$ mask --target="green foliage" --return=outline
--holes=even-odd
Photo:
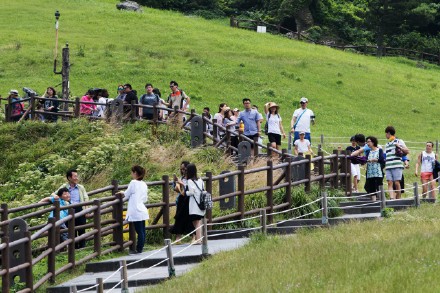
[[[392,217],[394,213],[394,209],[392,208],[384,208],[382,212],[382,217],[386,218],[390,218]]]

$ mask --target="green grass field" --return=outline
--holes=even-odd
[[[251,97],[254,103],[261,107],[268,101],[274,101],[281,105],[281,112],[286,128],[300,97],[305,96],[310,99],[310,108],[316,112],[317,124],[312,131],[316,137],[321,133],[327,136],[349,136],[358,132],[383,137],[383,129],[389,124],[395,125],[399,136],[404,139],[415,141],[435,140],[438,136],[435,130],[440,126],[435,118],[436,98],[439,93],[440,67],[428,65],[424,68],[419,68],[416,62],[401,58],[378,59],[286,39],[282,37],[230,28],[227,21],[209,21],[176,13],[145,8],[142,14],[115,10],[116,0],[75,1],[33,0],[12,1],[0,0],[3,8],[0,12],[1,53],[0,68],[0,92],[5,97],[9,89],[28,86],[42,93],[46,87],[60,83],[60,77],[52,73],[55,37],[54,12],[57,8],[61,13],[59,35],[60,53],[62,44],[69,42],[71,50],[71,88],[73,96],[81,96],[89,87],[107,87],[115,95],[117,83],[129,82],[141,93],[146,82],[151,82],[167,94],[169,80],[177,80],[185,91],[193,98],[191,107],[200,112],[203,106],[209,106],[215,111],[219,103],[225,101],[233,107],[240,107],[242,97]]]
[[[159,285],[144,290],[144,292],[356,292],[438,292],[440,287],[437,281],[440,270],[440,253],[438,246],[440,232],[439,205],[430,205],[396,214],[391,218],[378,221],[355,222],[325,229],[305,230],[293,236],[279,236],[266,238],[261,235],[256,235],[249,245],[234,251],[217,254],[185,275]]]

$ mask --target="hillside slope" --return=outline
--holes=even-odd
[[[60,77],[52,74],[54,38],[54,11],[58,9],[61,13],[59,35],[60,53],[62,44],[69,42],[71,50],[71,88],[73,96],[80,96],[89,87],[106,87],[113,95],[118,83],[129,82],[141,93],[146,82],[151,82],[166,94],[169,80],[177,80],[185,91],[193,98],[192,107],[200,113],[203,106],[210,106],[214,113],[219,102],[225,101],[233,107],[240,107],[242,98],[248,96],[261,108],[266,101],[272,100],[280,104],[282,116],[286,127],[301,95],[310,98],[310,108],[314,110],[317,117],[317,124],[313,130],[316,135],[322,133],[328,136],[349,136],[358,131],[383,137],[383,129],[388,124],[395,125],[401,137],[414,140],[435,139],[435,130],[440,125],[433,117],[439,91],[440,69],[434,66],[419,68],[415,62],[399,58],[377,59],[286,39],[281,37],[230,28],[226,22],[213,22],[176,13],[145,8],[142,14],[115,10],[115,0],[59,0],[28,0],[16,1],[0,0],[0,32],[2,39],[0,46],[0,91],[5,97],[9,89],[28,86],[42,93],[46,86],[59,84]]]

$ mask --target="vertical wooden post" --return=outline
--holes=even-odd
[[[289,208],[291,207],[292,203],[292,197],[291,193],[292,187],[291,170],[291,162],[292,158],[289,156],[287,156],[286,159],[288,165],[285,172],[285,181],[288,182],[288,186],[286,188],[286,200],[289,204]]]
[[[153,106],[153,125],[156,126],[157,126],[158,116],[157,103],[154,103]]]
[[[7,122],[11,122],[12,120],[11,118],[12,114],[12,110],[14,106],[13,104],[12,106],[12,98],[10,95],[8,98],[8,104],[5,112],[6,114],[6,120]]]
[[[254,137],[253,140],[253,152],[254,158],[258,157],[259,152],[259,148],[257,144],[258,144],[258,137]]]
[[[32,264],[32,253],[31,232],[27,231],[25,233],[25,238],[29,239],[28,240],[25,244],[25,262],[28,263]],[[26,288],[32,289],[30,290],[33,291],[33,274],[32,270],[33,266],[31,265],[25,269],[25,276]]]
[[[213,120],[213,144],[214,146],[217,142],[218,132],[217,119],[213,119],[212,122]]]
[[[131,120],[132,122],[136,121],[137,114],[138,108],[136,104],[135,105],[135,100],[132,100],[131,103],[130,114]]]
[[[56,244],[56,229],[55,224],[56,220],[54,217],[50,217],[48,221],[51,226],[51,227],[48,231],[48,247],[50,250],[47,261],[48,269],[48,273],[51,274],[49,281],[52,285],[55,281],[55,264],[56,260],[55,256],[56,254],[55,250]]]
[[[240,191],[240,193],[238,196],[238,211],[241,213],[240,218],[241,219],[245,218],[244,217],[244,204],[245,194],[244,196],[245,188],[245,183],[244,185],[245,176],[244,172],[245,168],[243,165],[239,165],[238,168],[238,169],[240,172],[240,174],[238,174],[238,191]]]
[[[122,279],[121,288],[121,293],[128,293],[129,291],[128,282],[127,265],[126,260],[121,260],[120,263],[121,268],[122,266],[121,273],[121,281]]]
[[[345,165],[346,174],[345,179],[346,185],[345,183],[347,193],[351,196],[352,194],[351,177],[351,162],[348,158],[347,154],[345,153],[344,161]]]
[[[6,203],[2,203],[1,206],[1,222],[4,222],[8,220],[8,206]],[[6,224],[1,227],[2,235],[3,237],[8,235],[8,230],[9,224]]]
[[[123,232],[124,228],[123,227],[123,198],[122,194],[117,194],[116,197],[119,198],[119,201],[113,208],[117,210],[116,215],[115,221],[119,224],[115,229],[114,231],[116,238],[117,236],[116,243],[119,247],[119,251],[123,251],[124,250],[123,243],[124,245]]]
[[[96,231],[94,235],[94,250],[97,254],[99,257],[101,254],[101,206],[101,202],[97,199],[93,201],[93,204],[96,208],[93,213],[94,227]]]
[[[416,182],[413,183],[414,189],[414,194],[415,206],[416,208],[420,207],[420,199],[418,189],[418,183]]]
[[[96,281],[97,285],[98,285],[96,290],[98,290],[95,292],[100,293],[104,293],[104,287],[103,278],[97,278]]]
[[[31,110],[30,111],[31,118],[32,120],[36,120],[38,118],[35,115],[35,96],[33,93],[30,98],[31,98],[30,103]]]
[[[381,198],[380,211],[382,217],[383,213],[383,212],[386,207],[386,199],[385,192],[383,186],[384,185],[380,185],[379,187],[380,191],[380,200]]]
[[[267,197],[267,207],[269,207],[269,214],[273,213],[273,162],[270,160],[268,160],[267,163],[268,170],[267,171],[267,182],[266,186],[270,187],[269,188],[266,193]],[[271,224],[273,221],[273,215],[269,215],[268,218],[268,222]]]
[[[433,198],[432,194],[432,190],[430,182],[428,185],[427,183],[427,194],[428,192],[427,197],[428,199],[432,199]],[[402,186],[402,190],[404,187],[405,186]]]
[[[321,145],[324,145],[324,134],[321,134],[320,137],[320,141]]]
[[[206,172],[206,177],[208,178],[206,182],[206,191],[212,195],[213,193],[212,189],[213,181],[212,176],[212,172]],[[207,220],[208,223],[212,223],[212,209],[208,209],[206,212],[206,216]],[[208,230],[210,230],[212,226],[208,226]]]
[[[120,244],[119,235],[120,233],[122,236],[122,232],[121,232],[119,227],[116,227],[112,229],[112,232],[113,240],[116,244],[116,245]],[[114,204],[112,211],[112,216],[118,224],[119,215],[118,217],[119,207],[119,203],[115,205]],[[115,199],[119,198],[114,195],[118,192],[118,180],[113,180],[112,179],[111,184],[113,187],[112,192],[112,196],[115,196],[115,198]]]
[[[267,230],[266,213],[266,208],[265,210],[264,208],[260,210],[260,219],[261,229],[261,233],[266,234],[267,234]]]
[[[322,224],[324,225],[328,225],[328,199],[326,190],[321,192],[322,200]]]
[[[10,250],[9,243],[9,237],[7,236],[3,236],[2,239],[2,243],[6,244],[5,248],[2,252],[1,254],[1,258],[2,262],[1,263],[2,267],[5,271],[5,273],[2,277],[2,292],[9,292],[10,288],[10,286],[9,259]]]
[[[57,222],[60,218],[60,203],[59,199],[55,199],[53,203],[55,208],[53,212],[53,215]],[[55,240],[56,244],[59,244],[60,242],[60,226],[57,226],[55,230]]]
[[[66,101],[69,99],[70,90],[69,87],[70,66],[69,55],[69,48],[67,43],[66,42],[66,46],[62,51],[62,99]],[[68,111],[68,103],[66,102],[65,101],[63,109],[64,111]]]
[[[208,232],[206,219],[204,216],[202,219],[202,237],[203,235],[202,244],[202,248],[201,246],[202,251],[202,255],[203,257],[207,257],[209,255],[208,244],[208,235],[207,230]]]
[[[332,170],[331,172],[336,175],[332,178],[332,188],[336,188],[335,189],[339,188],[339,160],[338,156],[339,154],[338,150],[333,150],[333,155],[335,155],[335,156],[331,161],[332,165]]]
[[[176,276],[175,271],[174,261],[173,254],[172,250],[171,241],[170,239],[165,239],[165,245],[167,246],[166,251],[167,256],[168,260],[167,259],[168,267],[168,272],[169,278],[175,277]]]
[[[165,205],[163,207],[163,223],[165,226],[163,229],[163,235],[164,239],[169,238],[169,234],[170,234],[169,230],[170,226],[170,210],[169,189],[169,175],[165,175],[161,177],[164,182],[162,186],[162,196],[163,194],[162,201],[163,201]]]
[[[322,191],[325,187],[325,180],[324,159],[324,153],[321,151],[319,151],[318,154],[319,158],[320,156],[321,158],[318,163],[319,163],[319,175],[323,177],[321,179],[320,182],[320,187]]]
[[[79,118],[80,116],[80,99],[81,98],[77,97],[76,96],[75,101],[74,116],[75,118]]]
[[[435,145],[436,149],[436,153],[440,152],[439,151],[439,140],[436,140],[436,144]]]
[[[75,211],[72,207],[69,210],[69,216],[71,216],[71,219],[67,222],[68,228],[68,239],[71,239],[72,241],[73,242],[68,245],[68,262],[72,264],[72,269],[76,266],[75,259]]]
[[[306,155],[307,162],[305,168],[305,175],[307,180],[308,180],[305,184],[305,190],[306,192],[310,192],[311,190],[311,155],[309,154]]]
[[[270,158],[272,156],[271,143],[267,143],[267,157]]]

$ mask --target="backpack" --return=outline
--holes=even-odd
[[[264,131],[265,135],[268,135],[268,125],[271,113],[268,113],[267,121],[266,122],[264,127]],[[280,117],[279,114],[275,114],[279,117]]]
[[[197,201],[194,195],[192,195],[197,204],[199,208],[199,209],[203,211],[212,209],[213,205],[212,199],[212,195],[208,192],[204,190],[203,185],[202,184],[202,189],[200,188],[194,180],[192,180],[201,193],[200,198],[200,202],[197,202]]]

